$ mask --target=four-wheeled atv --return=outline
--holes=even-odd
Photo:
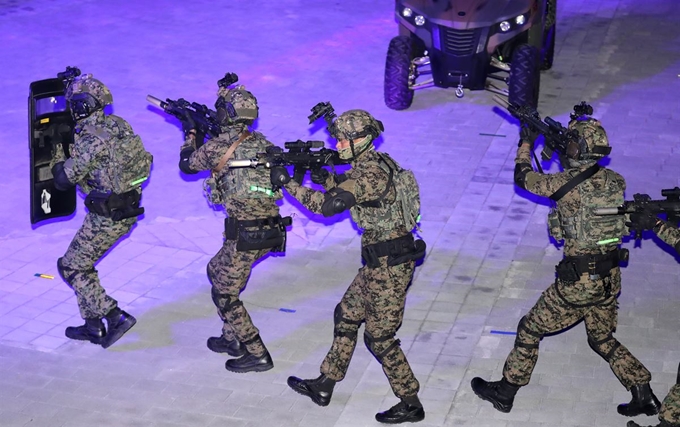
[[[518,105],[526,104],[536,107],[538,99],[540,71],[548,69],[552,66],[555,44],[556,0],[396,0],[395,12],[400,34],[391,40],[387,54],[384,85],[384,95],[386,106],[396,110],[406,109],[411,105],[415,89],[434,85],[441,87],[455,87],[456,97],[464,97],[464,88],[475,90],[485,89],[508,96],[511,103]],[[486,81],[490,78],[507,83],[507,89]],[[431,78],[417,82],[418,76],[431,74]]]

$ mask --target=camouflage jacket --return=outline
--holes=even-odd
[[[680,230],[672,224],[665,221],[659,221],[654,228],[654,232],[666,243],[672,246],[677,249],[679,243],[680,245]]]
[[[389,175],[379,166],[380,158],[376,150],[371,150],[364,153],[357,159],[351,162],[351,168],[346,174],[346,180],[337,185],[340,188],[353,194],[357,204],[378,199],[386,189],[389,181]],[[356,223],[359,228],[363,229],[362,240],[362,246],[368,245],[401,237],[410,233],[401,219],[398,223],[394,223],[387,227],[379,229],[367,228],[365,224]],[[292,180],[284,188],[308,209],[315,213],[321,213],[321,209],[326,197],[325,192],[304,187]],[[393,185],[384,199],[384,203],[395,203],[397,196]],[[328,189],[337,187],[331,177],[324,186]],[[352,218],[356,217],[358,207],[355,205],[352,209]],[[362,208],[368,210],[373,208]]]
[[[526,190],[539,196],[548,197],[570,181],[575,175],[593,165],[588,164],[575,168],[569,169],[559,173],[551,174],[543,174],[532,171],[526,174],[524,185]],[[616,195],[622,200],[625,187],[625,180],[621,175],[607,168],[602,168],[589,179],[595,189],[618,188],[620,193]],[[557,203],[557,210],[562,218],[575,218],[581,209],[581,196],[575,188],[561,198]],[[580,248],[579,242],[574,239],[564,238],[564,256],[572,256],[602,253],[610,251],[617,247],[620,241],[586,249]],[[531,165],[531,149],[529,144],[523,144],[518,148],[515,163]],[[617,222],[624,222],[628,220],[628,215],[624,218],[617,218]],[[601,207],[609,207],[609,203],[604,201]],[[584,228],[588,229],[588,223]],[[623,236],[617,235],[618,239]]]
[[[93,190],[104,192],[113,192],[113,178],[107,175],[107,165],[110,160],[109,144],[113,143],[113,137],[106,140],[99,137],[92,132],[95,127],[111,135],[117,135],[125,131],[132,132],[130,125],[124,120],[118,117],[114,120],[109,116],[105,116],[103,112],[99,111],[89,117],[78,122],[73,144],[70,151],[71,157],[64,162],[64,172],[69,181],[78,185],[84,193],[88,193]]]
[[[189,156],[189,165],[192,170],[196,171],[211,170],[215,169],[232,144],[239,139],[243,131],[248,130],[244,125],[226,128],[222,128],[225,132],[218,137],[210,139]],[[249,198],[227,197],[224,205],[229,217],[243,220],[265,218],[279,215],[279,207],[275,201],[281,198],[280,189],[276,197],[262,198]],[[273,145],[260,132],[254,132],[250,138],[246,138],[240,145],[246,146],[252,138],[260,138],[265,140],[269,145]],[[269,182],[269,170],[262,167],[252,171],[266,176],[266,181]],[[231,170],[225,165],[219,174],[225,174],[235,173],[235,170]],[[238,157],[238,147],[235,153],[232,158]],[[185,142],[183,149],[189,146],[190,142]]]

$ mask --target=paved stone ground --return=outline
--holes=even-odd
[[[432,88],[417,93],[413,107],[400,113],[386,108],[381,97],[386,45],[396,33],[391,2],[294,0],[234,2],[90,1],[0,1],[1,94],[0,131],[3,152],[0,215],[0,425],[5,426],[89,427],[94,426],[372,426],[374,413],[396,404],[380,368],[362,345],[358,347],[346,379],[338,385],[330,407],[320,408],[288,389],[284,381],[291,374],[314,378],[332,336],[332,310],[360,264],[358,235],[346,216],[330,221],[306,214],[290,198],[284,201],[282,211],[297,214],[285,257],[271,257],[256,267],[243,298],[275,359],[275,368],[267,373],[237,375],[223,370],[224,358],[206,349],[204,340],[221,329],[211,301],[204,266],[221,245],[222,212],[211,210],[202,195],[201,178],[181,176],[176,166],[181,134],[178,123],[148,106],[144,96],[183,97],[212,105],[216,80],[227,71],[235,72],[260,101],[261,115],[257,128],[278,144],[300,138],[327,139],[325,132],[307,125],[308,110],[319,101],[331,101],[338,111],[364,107],[386,124],[381,146],[418,175],[423,199],[423,235],[429,246],[427,259],[416,273],[399,337],[421,384],[427,418],[420,426],[623,426],[627,421],[616,413],[616,405],[630,398],[603,361],[587,347],[582,325],[544,340],[532,384],[519,391],[513,411],[504,415],[475,397],[468,384],[473,376],[497,379],[514,337],[491,332],[511,330],[549,282],[561,252],[548,239],[545,222],[548,205],[515,188],[511,182],[517,130],[494,106],[490,93],[475,92],[458,101],[452,91]],[[56,259],[63,254],[85,215],[81,204],[73,217],[32,228],[29,223],[26,99],[29,82],[50,77],[68,65],[76,65],[107,83],[115,96],[115,112],[129,120],[155,157],[153,172],[144,194],[145,218],[97,267],[108,291],[140,321],[135,328],[110,350],[66,340],[63,327],[80,322],[74,296],[61,281],[34,277],[35,272],[56,275]],[[637,191],[659,198],[661,189],[678,186],[680,58],[680,3],[670,0],[573,0],[560,2],[555,67],[542,75],[541,112],[565,121],[572,106],[583,99],[591,102],[608,131],[613,148],[610,166],[626,176],[629,198]],[[658,240],[647,235],[640,248],[627,240],[632,260],[624,272],[617,337],[653,371],[653,389],[662,398],[673,382],[679,358],[678,257]]]

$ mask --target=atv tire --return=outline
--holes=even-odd
[[[391,39],[388,49],[385,68],[384,85],[384,98],[386,106],[395,110],[403,110],[409,107],[412,103],[414,94],[413,90],[409,88],[409,78],[412,59],[416,58],[415,57],[416,46],[410,36],[397,36]]]
[[[555,47],[556,29],[556,0],[548,0],[546,4],[545,27],[543,35],[543,45],[541,51],[541,70],[548,70],[552,67]]]
[[[540,77],[539,64],[539,53],[538,49],[526,44],[522,44],[517,46],[513,53],[511,64],[511,68],[508,81],[508,99],[510,103],[517,105],[528,105],[536,109],[538,102]]]

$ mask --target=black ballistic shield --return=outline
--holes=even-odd
[[[54,186],[50,165],[55,145],[61,144],[67,158],[73,141],[74,122],[71,116],[64,96],[65,88],[63,80],[58,78],[30,82],[28,102],[28,121],[30,160],[30,190],[31,224],[57,217],[68,216],[76,210],[76,191],[75,186],[66,191],[58,191]]]

